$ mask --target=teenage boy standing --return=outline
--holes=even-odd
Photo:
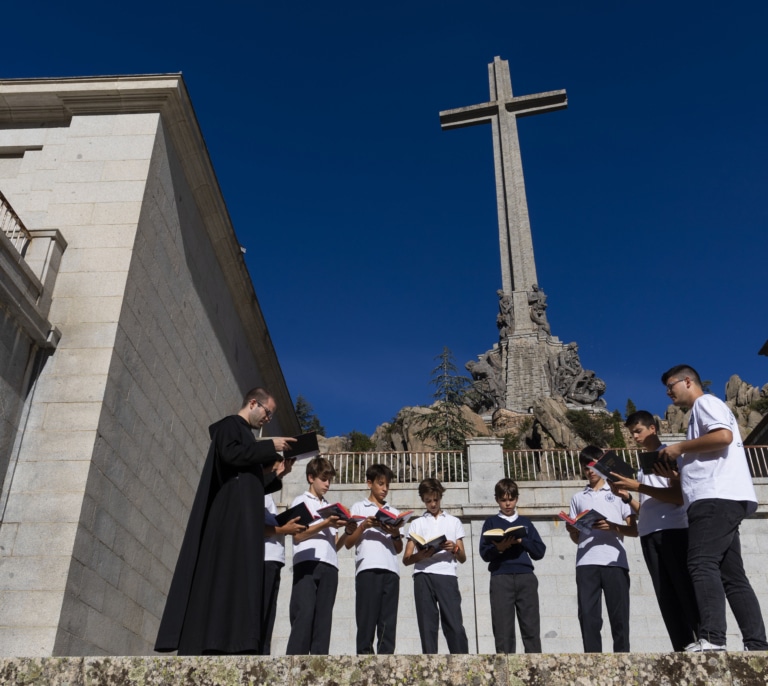
[[[356,654],[373,654],[373,639],[378,635],[377,654],[393,654],[395,650],[396,628],[399,598],[399,563],[398,556],[403,550],[402,536],[399,529],[379,522],[375,516],[380,508],[397,518],[398,511],[387,504],[386,500],[393,474],[388,466],[381,464],[373,464],[366,470],[366,477],[369,494],[367,498],[353,505],[351,515],[364,517],[354,532],[347,537],[345,543],[346,548],[355,547],[356,574],[355,578],[357,635],[356,642]]]
[[[645,473],[641,468],[636,479],[613,474],[616,480],[611,486],[615,493],[630,501],[630,505],[638,515],[638,531],[643,554],[654,588],[662,617],[674,650],[681,651],[693,648],[697,639],[698,615],[695,595],[687,567],[688,525],[679,478],[670,478],[653,473]],[[650,412],[639,410],[628,416],[625,423],[635,441],[647,452],[656,452],[664,447],[658,436],[659,422]],[[629,491],[638,491],[638,497],[634,499]]]
[[[719,398],[704,393],[698,373],[689,365],[676,365],[663,374],[661,379],[674,405],[691,410],[686,440],[663,448],[659,454],[677,461],[689,525],[688,568],[695,590],[700,617],[699,640],[694,652],[726,650],[726,625],[725,604],[726,596],[738,623],[746,650],[768,650],[764,624],[758,600],[744,571],[740,548],[739,527],[743,519],[757,510],[757,499],[738,427],[732,412]]]
[[[572,541],[578,545],[576,561],[576,575],[578,614],[585,653],[602,651],[601,631],[602,627],[602,597],[604,593],[612,634],[614,652],[629,652],[629,572],[626,551],[623,544],[623,536],[637,536],[637,527],[632,509],[613,493],[602,477],[590,467],[604,452],[595,446],[589,446],[581,452],[579,459],[582,470],[588,482],[584,490],[572,496],[569,515],[574,518],[582,511],[594,509],[607,518],[595,523],[587,535],[569,524],[565,524]]]

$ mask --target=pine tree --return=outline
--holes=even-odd
[[[295,412],[302,432],[316,431],[320,435],[325,436],[325,429],[321,424],[319,419],[315,413],[312,406],[302,395],[298,395],[295,404]]]
[[[431,372],[431,384],[435,386],[433,397],[436,401],[430,412],[425,418],[425,426],[415,433],[421,440],[430,440],[439,450],[463,450],[465,438],[472,434],[472,424],[461,414],[461,408],[471,387],[471,381],[468,377],[459,375],[452,353],[448,347],[444,347],[442,353],[435,358],[440,363]]]
[[[625,419],[629,417],[629,416],[637,411],[637,408],[634,402],[629,397],[627,400],[625,412]]]
[[[374,446],[373,440],[365,434],[354,430],[345,435],[347,450],[351,452],[368,452],[372,450]]]

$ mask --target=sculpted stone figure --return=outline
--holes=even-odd
[[[503,290],[497,290],[497,294],[499,298],[499,312],[497,316],[497,327],[499,330],[499,336],[501,340],[513,334],[514,330],[514,307],[513,296],[504,292]]]
[[[543,290],[541,290],[537,284],[532,284],[532,291],[528,293],[528,302],[530,306],[530,316],[532,321],[537,324],[538,328],[549,336],[551,333],[551,329],[546,317],[547,297]]]
[[[593,405],[605,402],[599,399],[606,389],[604,381],[595,376],[595,372],[590,370],[584,370],[581,364],[578,353],[578,346],[575,342],[571,342],[562,349],[558,354],[551,357],[548,362],[548,373],[551,389],[553,394],[559,395],[568,401],[585,405]]]
[[[474,381],[473,386],[481,397],[472,410],[479,412],[505,407],[505,400],[506,390],[500,354],[497,349],[486,353],[477,361],[470,361],[464,366],[471,374]]]

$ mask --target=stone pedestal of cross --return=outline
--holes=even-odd
[[[517,129],[516,118],[567,108],[567,98],[564,89],[525,96],[513,96],[508,63],[497,56],[489,66],[490,102],[440,112],[441,126],[444,130],[491,123],[493,135],[502,279],[501,309],[508,312],[508,326],[501,328],[501,363],[506,381],[506,409],[526,411],[538,397],[551,395],[546,371],[548,358],[562,349],[562,343],[549,335],[549,324],[542,324],[544,303],[543,296],[534,285],[538,283],[533,248]],[[536,302],[540,299],[540,309],[536,312]]]

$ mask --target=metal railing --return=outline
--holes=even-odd
[[[552,450],[520,450],[504,451],[505,476],[519,481],[553,480],[583,480],[578,459],[579,450],[570,450],[554,449]],[[744,446],[750,470],[753,477],[768,477],[768,446]],[[636,470],[639,466],[638,459],[639,449],[613,449],[623,460],[632,465]]]
[[[445,483],[465,483],[469,481],[469,467],[466,454],[461,451],[415,451],[382,452],[348,452],[324,454],[336,470],[335,482],[341,484],[361,484],[366,482],[365,474],[368,467],[375,463],[385,464],[393,471],[396,483],[414,483],[428,477],[434,477]],[[542,481],[583,480],[578,460],[579,450],[552,449],[548,450],[521,450],[503,451],[504,475],[517,481]],[[768,446],[746,446],[745,450],[752,477],[768,477]],[[623,460],[635,467],[639,467],[638,457],[639,449],[614,449]]]
[[[333,453],[323,455],[333,464],[336,471],[335,482],[341,484],[365,483],[366,479],[365,475],[368,467],[377,463],[387,465],[395,474],[395,482],[402,483],[418,482],[428,477],[434,477],[443,482],[467,482],[469,478],[468,465],[465,452],[459,451],[439,451],[421,452],[404,451],[400,452],[355,452]]]
[[[24,256],[26,250],[32,239],[31,235],[9,203],[1,191],[0,194],[0,229],[11,242],[14,247],[20,255]]]

